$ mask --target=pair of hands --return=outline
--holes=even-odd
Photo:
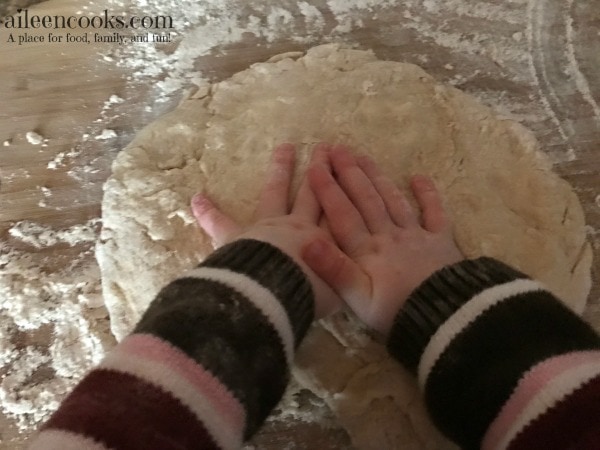
[[[199,224],[218,246],[236,239],[254,239],[268,242],[282,250],[297,262],[311,281],[315,295],[317,319],[338,310],[344,300],[360,319],[370,327],[384,334],[390,331],[395,317],[411,292],[435,271],[464,259],[454,241],[450,224],[445,214],[439,193],[429,178],[417,175],[411,179],[411,189],[421,210],[418,214],[394,183],[382,174],[371,159],[365,156],[355,157],[345,146],[316,145],[310,164],[294,201],[289,206],[290,188],[294,172],[295,150],[292,144],[283,144],[275,150],[255,215],[256,223],[246,230],[221,211],[205,196],[197,194],[192,201],[192,210]]]

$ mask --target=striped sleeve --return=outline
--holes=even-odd
[[[236,449],[255,432],[282,396],[289,378],[289,371],[293,354],[314,318],[314,300],[311,285],[297,264],[285,254],[269,244],[252,240],[240,240],[222,248],[214,253],[197,268],[166,286],[152,303],[132,334],[121,342],[75,389],[45,425],[31,444],[31,449],[130,450],[165,449]]]
[[[389,352],[417,376],[432,418],[441,431],[465,449],[589,449],[600,448],[600,339],[598,334],[543,287],[523,274],[491,258],[465,261],[438,271],[415,290],[396,318],[388,343]]]

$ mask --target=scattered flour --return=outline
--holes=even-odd
[[[125,102],[125,100],[119,96],[113,94],[109,99],[107,102],[108,105],[121,103]]]
[[[75,150],[76,149],[72,149],[68,152],[60,152],[48,163],[47,168],[51,170],[55,170],[61,167],[64,167],[67,159],[70,159],[75,157],[80,153]],[[86,135],[83,135],[84,140]]]
[[[65,152],[60,152],[62,153],[57,154],[55,158],[51,161],[48,163],[47,168],[51,170],[56,170],[57,168],[62,166],[65,156]]]
[[[45,419],[56,409],[63,398],[90,367],[98,363],[113,342],[108,332],[107,314],[100,296],[99,274],[96,264],[89,263],[89,254],[84,253],[58,271],[53,263],[38,255],[17,251],[0,241],[0,375],[0,406],[3,413],[14,418],[20,430],[29,430]],[[88,243],[94,240],[91,234],[92,223],[80,228],[76,227],[54,233],[47,228],[30,223],[11,228],[11,234],[24,238],[37,247],[60,242],[77,243]],[[27,238],[26,230],[30,230],[34,237]]]
[[[51,197],[52,195],[52,191],[48,188],[43,186],[41,187],[38,186],[38,188],[44,197],[38,202],[38,206],[42,208],[44,208],[48,207],[47,198]]]
[[[110,110],[116,105],[122,104],[125,103],[125,99],[124,99],[118,95],[114,94],[109,97],[109,99],[105,101],[101,112],[101,117],[104,118],[105,114],[108,110]]]
[[[323,15],[319,9],[312,5],[308,3],[302,1],[297,4],[300,11],[304,17],[307,27],[308,31],[313,31],[322,30],[325,25],[325,20]]]
[[[117,137],[117,133],[114,130],[110,129],[104,129],[100,134],[95,137],[96,140],[107,140],[112,139]]]
[[[358,13],[373,12],[374,8],[384,8],[394,6],[401,2],[397,0],[327,0],[327,4],[329,8],[339,21],[344,21],[349,16]]]
[[[32,145],[42,145],[46,141],[44,137],[34,131],[28,131],[25,136],[27,141]]]
[[[39,249],[63,243],[73,246],[83,243],[95,242],[96,238],[96,229],[100,222],[100,219],[92,219],[83,224],[79,224],[63,230],[56,231],[47,226],[28,221],[23,221],[19,222],[9,229],[9,233],[12,237],[16,238],[25,243]],[[49,195],[44,192],[45,196]]]

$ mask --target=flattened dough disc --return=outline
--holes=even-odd
[[[203,189],[227,212],[244,223],[250,221],[273,146],[284,141],[299,144],[301,168],[315,142],[346,142],[359,152],[370,154],[401,187],[412,173],[431,174],[444,195],[460,248],[468,257],[493,256],[542,281],[577,312],[582,312],[590,286],[591,249],[586,241],[582,208],[571,187],[554,173],[531,133],[516,123],[498,118],[492,111],[461,91],[439,84],[416,65],[378,60],[372,52],[343,49],[336,45],[324,45],[302,54],[281,55],[200,91],[174,111],[147,127],[117,158],[105,188],[102,237],[96,253],[102,272],[103,289],[115,336],[120,340],[130,331],[159,289],[170,280],[202,260],[212,249],[209,239],[197,228],[188,206],[192,195]],[[342,313],[315,326],[298,353],[295,378],[326,400],[359,449],[451,448],[430,425],[412,378],[387,356],[384,348],[371,340],[350,315]]]

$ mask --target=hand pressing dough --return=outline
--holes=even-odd
[[[299,176],[314,144],[322,141],[344,143],[375,158],[386,174],[404,188],[410,175],[418,173],[432,175],[444,196],[460,248],[468,257],[493,256],[542,281],[577,312],[582,312],[590,286],[591,249],[586,240],[582,209],[571,187],[554,173],[531,133],[515,122],[498,118],[492,111],[461,91],[439,84],[416,65],[378,60],[372,52],[344,49],[332,44],[311,49],[305,54],[283,54],[197,92],[174,111],[147,127],[117,158],[105,188],[102,237],[96,253],[102,272],[103,289],[114,335],[120,340],[131,330],[161,286],[199,262],[213,250],[210,241],[196,225],[188,205],[193,193],[206,191],[223,210],[245,224],[250,222],[272,150],[277,143],[292,142],[299,146]],[[371,339],[350,314],[343,312],[314,326],[298,354],[294,374],[300,382],[326,400],[359,449],[434,449],[453,448],[430,425],[413,378],[388,357],[383,346]]]

